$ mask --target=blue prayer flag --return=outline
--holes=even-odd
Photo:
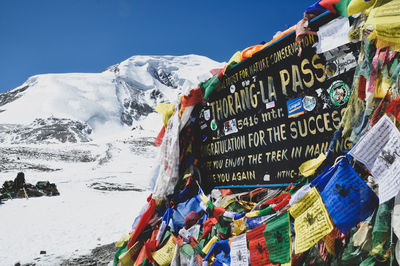
[[[333,167],[334,171],[329,170],[326,174],[331,176],[324,188],[321,192],[321,196],[332,219],[335,225],[345,234],[352,228],[371,215],[378,205],[379,200],[377,196],[360,177],[357,173],[351,166],[345,158]]]

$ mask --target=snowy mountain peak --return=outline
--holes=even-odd
[[[52,137],[51,139],[63,142],[72,140],[81,141],[87,141],[93,138],[81,134],[90,134],[92,130],[79,130],[68,128],[72,125],[83,125],[93,130],[94,135],[98,135],[102,132],[107,134],[111,132],[118,133],[128,132],[133,128],[143,127],[140,122],[150,114],[154,112],[152,107],[161,102],[172,101],[176,100],[178,94],[194,87],[211,76],[209,71],[214,68],[224,67],[224,63],[219,63],[203,56],[191,55],[183,56],[134,56],[116,65],[110,67],[101,73],[78,73],[37,75],[29,78],[24,84],[10,91],[0,94],[0,124],[14,124],[23,125],[23,132],[39,132],[35,130],[29,130],[30,127],[40,124],[37,119],[43,119],[49,126],[42,126],[40,137],[47,134],[42,131],[51,128],[54,132],[54,123],[59,121],[64,132],[70,132],[69,137]],[[2,133],[21,132],[21,125],[17,129]],[[42,138],[25,135],[25,140]],[[10,139],[16,140],[20,138],[7,136],[3,140]]]

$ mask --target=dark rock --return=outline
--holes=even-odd
[[[140,192],[144,191],[144,189],[138,188],[133,184],[131,183],[120,184],[107,182],[96,182],[89,185],[87,186],[89,187],[96,190],[107,191],[136,191]]]
[[[22,96],[22,92],[23,92],[30,87],[29,86],[25,86],[23,87],[18,89],[14,89],[7,92],[3,93],[0,94],[0,106],[2,106],[14,101],[20,97]]]
[[[113,259],[114,254],[117,250],[119,248],[115,247],[115,243],[111,243],[111,244],[101,246],[96,248],[92,250],[91,254],[90,254],[76,258],[72,258],[65,261],[61,263],[61,266],[78,265],[94,265],[105,266],[109,264]]]
[[[0,188],[0,200],[6,200],[10,198],[23,198],[27,196],[30,197],[52,196],[56,196],[60,195],[56,185],[47,181],[41,181],[37,182],[36,186],[29,183],[25,183],[22,188],[15,189],[15,182],[11,181],[5,181],[2,188]]]
[[[91,127],[86,123],[69,119],[57,118],[52,117],[45,119],[39,118],[34,120],[32,123],[26,126],[19,126],[7,131],[3,132],[12,136],[12,143],[18,144],[21,143],[41,143],[45,142],[50,143],[55,143],[60,142],[64,143],[68,142],[72,143],[83,142],[88,142],[92,140],[89,136],[92,132]]]

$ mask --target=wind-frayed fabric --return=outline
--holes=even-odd
[[[178,181],[179,169],[179,133],[180,121],[177,108],[174,113],[168,121],[165,134],[163,141],[161,145],[160,154],[160,169],[159,173],[154,190],[153,194],[153,198],[161,200],[174,193],[175,186]]]

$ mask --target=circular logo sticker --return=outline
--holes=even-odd
[[[316,104],[316,98],[312,96],[305,96],[302,101],[303,101],[303,106],[306,111],[311,111],[315,108]]]
[[[234,93],[236,89],[235,85],[231,85],[230,88],[230,92],[233,93]]]
[[[329,63],[326,66],[326,74],[329,76],[327,77],[331,77],[335,76],[335,75],[337,71],[337,65],[333,62]]]
[[[350,87],[344,82],[340,80],[336,80],[338,81],[333,82],[329,88],[330,99],[332,103],[336,106],[341,106],[347,103],[350,97],[351,91],[350,92]]]
[[[215,131],[217,128],[217,124],[215,120],[214,119],[211,121],[211,125],[210,126],[213,131]]]

